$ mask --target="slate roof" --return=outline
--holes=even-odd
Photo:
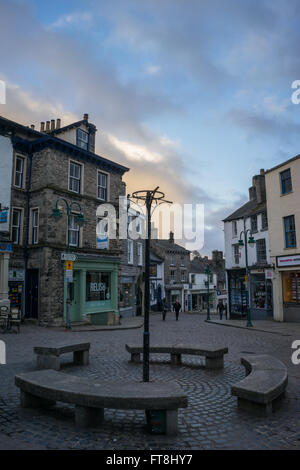
[[[255,200],[250,200],[222,221],[226,222],[239,219],[253,215],[259,214],[260,213],[266,211],[266,202],[257,203],[257,201]]]
[[[181,253],[187,255],[191,252],[190,251],[185,249],[185,248],[175,243],[168,241],[170,240],[165,240],[157,239],[159,240],[155,240],[155,244],[159,245],[157,246],[159,247],[166,251],[171,252]]]

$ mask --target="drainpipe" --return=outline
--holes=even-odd
[[[24,253],[25,268],[24,291],[25,294],[24,299],[24,306],[25,304],[24,313],[24,317],[26,313],[26,304],[25,300],[27,293],[27,276],[28,262],[29,254],[28,250],[29,238],[29,232],[30,210],[30,190],[31,184],[32,162],[32,156],[33,158],[32,149],[32,145],[30,142],[29,147],[28,161],[27,170],[26,195],[26,205],[25,212],[26,230],[25,234]]]

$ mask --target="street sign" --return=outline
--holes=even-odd
[[[69,283],[73,282],[73,270],[66,270],[66,282]]]
[[[65,264],[66,271],[73,271],[73,261],[66,261]]]
[[[66,261],[71,261],[75,262],[77,259],[77,255],[75,254],[65,253],[61,253],[61,260]]]
[[[248,275],[245,275],[245,282],[248,283]]]
[[[5,210],[1,211],[0,212],[0,221],[1,225],[3,223],[7,223],[8,221],[8,212],[7,210],[3,211]]]

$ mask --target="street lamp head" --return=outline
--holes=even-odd
[[[57,208],[57,207],[53,209],[52,216],[58,218],[62,217],[61,216],[61,212],[60,208]]]
[[[75,221],[76,219],[77,224],[81,226],[85,221],[84,217],[82,213],[81,213],[77,215]]]
[[[242,247],[243,245],[244,247],[244,243],[242,239],[241,238],[238,242],[238,245]]]
[[[253,247],[255,244],[255,240],[253,236],[249,236],[249,238],[248,243],[250,247]]]
[[[208,275],[211,274],[210,266],[208,264],[205,269],[205,273]]]

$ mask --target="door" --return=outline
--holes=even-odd
[[[71,322],[78,322],[82,320],[81,316],[80,305],[80,275],[79,271],[74,271],[73,276],[73,282],[69,284],[69,293],[71,302],[70,307],[70,314]]]
[[[38,309],[39,287],[39,269],[29,269],[26,273],[26,289],[25,312],[25,318],[29,318],[38,319]]]

